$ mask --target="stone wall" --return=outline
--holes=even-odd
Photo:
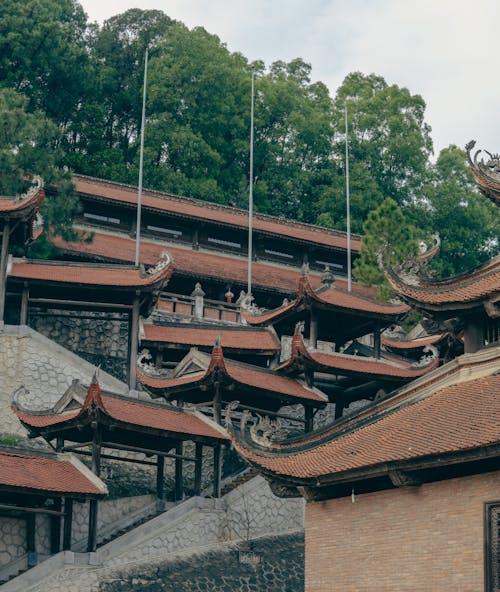
[[[262,477],[256,477],[220,499],[191,498],[100,548],[92,559],[92,566],[81,566],[81,560],[76,557],[71,565],[62,564],[58,569],[52,569],[41,578],[35,571],[45,569],[43,564],[9,584],[7,592],[108,592],[104,585],[113,584],[125,586],[116,590],[158,590],[148,585],[158,586],[158,578],[149,583],[148,578],[165,563],[164,577],[179,567],[179,552],[197,562],[202,556],[195,588],[185,588],[203,591],[232,590],[244,592],[266,590],[299,591],[303,589],[301,572],[303,563],[303,553],[301,539],[303,527],[304,503],[302,499],[287,500],[275,497]],[[258,551],[259,538],[271,535],[296,535],[300,545],[287,556],[287,545],[280,547],[272,540],[264,554]],[[243,546],[261,555],[260,567],[237,563],[237,551]],[[190,581],[178,573],[170,586],[162,589],[180,591],[173,584],[181,580],[190,585]],[[212,563],[215,567],[210,576],[204,573]],[[291,567],[292,555],[297,561]],[[278,582],[285,576],[283,587]],[[225,557],[219,564],[217,557]],[[286,579],[286,570],[292,579]],[[129,584],[138,588],[126,588]],[[227,560],[230,571],[226,572]],[[242,527],[237,523],[242,519]],[[170,560],[175,561],[168,567]]]
[[[13,518],[4,516],[0,516],[0,569],[18,559],[22,557],[27,553],[26,530],[26,520],[19,518]],[[50,525],[49,518],[44,515],[37,515],[35,519],[36,521],[36,536],[35,540],[37,553],[45,556],[50,553]]]
[[[20,402],[29,409],[40,410],[51,408],[61,397],[71,384],[73,379],[78,379],[85,384],[89,384],[95,370],[94,366],[40,334],[26,327],[5,326],[0,332],[0,434],[7,433],[25,435],[26,431],[10,408],[14,392],[22,386],[26,387]],[[102,371],[99,377],[101,387],[125,395],[129,391],[125,384]]]
[[[127,372],[128,346],[129,331],[128,315],[124,313],[85,312],[85,318],[79,318],[80,311],[52,310],[48,312],[31,307],[28,322],[30,327],[49,338],[105,371],[122,380],[126,380]]]
[[[134,566],[116,571],[99,585],[98,592],[164,592],[168,590],[179,592],[300,592],[304,585],[304,565],[303,561],[304,547],[303,534],[294,534],[262,538],[252,541],[250,554],[246,553],[244,557],[256,563],[240,563],[240,554],[236,546],[223,546],[219,549],[192,554],[188,557],[176,557],[144,567]]]

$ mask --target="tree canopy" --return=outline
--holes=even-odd
[[[5,0],[0,7],[0,90],[0,114],[7,129],[0,152],[3,164],[0,182],[14,189],[21,172],[35,170],[62,183],[64,165],[75,172],[127,183],[137,183],[145,47],[150,53],[145,148],[144,183],[147,187],[242,207],[247,205],[249,168],[250,84],[252,71],[256,74],[255,89],[254,197],[256,210],[345,230],[346,219],[345,160],[345,108],[349,126],[351,229],[360,233],[370,214],[390,197],[417,233],[425,237],[438,230],[442,238],[442,251],[434,266],[441,276],[475,265],[498,251],[498,222],[490,205],[477,193],[460,150],[450,146],[432,163],[432,143],[423,98],[374,74],[350,73],[332,96],[325,84],[311,79],[311,66],[299,58],[266,65],[229,50],[218,37],[199,27],[191,29],[160,11],[133,9],[108,19],[102,26],[90,23],[77,0]],[[52,197],[46,206],[54,228],[68,226],[75,202],[69,199],[54,208]],[[23,149],[11,151],[16,134],[36,139],[19,144]]]

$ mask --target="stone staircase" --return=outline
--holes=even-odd
[[[263,477],[254,477],[246,471],[226,485],[231,490],[220,499],[193,497],[173,506],[153,517],[143,515],[141,523],[131,521],[121,536],[115,531],[113,539],[99,547],[95,553],[62,552],[8,582],[0,587],[0,592],[98,592],[101,581],[112,581],[114,572],[154,562],[179,553],[195,553],[255,537],[301,530],[303,526],[303,500],[283,500],[274,497]]]

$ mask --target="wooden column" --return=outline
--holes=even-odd
[[[165,457],[161,455],[158,455],[157,460],[157,467],[156,484],[158,505],[158,509],[162,512],[165,508],[165,497],[164,474]]]
[[[38,555],[36,549],[36,513],[31,513],[27,515],[26,522],[27,549],[28,561],[28,566],[31,567],[38,563]]]
[[[94,499],[90,501],[89,508],[89,522],[88,537],[87,552],[95,552],[97,545],[97,530],[98,508],[98,500]]]
[[[317,347],[318,329],[318,324],[316,311],[312,307],[310,310],[310,322],[309,339],[309,343],[310,347],[315,348]]]
[[[20,322],[21,325],[28,325],[28,316],[29,294],[29,288],[27,283],[25,283],[23,288],[21,301]]]
[[[175,491],[174,493],[176,502],[182,500],[183,488],[183,459],[181,458],[183,454],[183,446],[182,442],[178,442],[175,448],[176,452],[175,465]]]
[[[139,323],[140,305],[140,293],[137,291],[133,304],[130,322],[129,349],[129,389],[135,389],[137,384],[136,372],[136,368],[138,352]]]
[[[381,331],[379,326],[377,326],[374,330],[374,335],[373,333],[374,341],[374,354],[376,359],[379,359],[381,355]]]
[[[214,497],[219,498],[221,495],[221,484],[222,462],[221,445],[217,443],[214,447],[214,470],[213,493]]]
[[[89,520],[88,539],[87,552],[93,552],[96,550],[97,542],[97,530],[98,508],[98,500],[94,499],[89,502]],[[94,432],[91,455],[91,471],[99,477],[101,472],[101,445],[102,439],[101,426],[97,424],[94,426]]]
[[[64,447],[64,437],[60,435],[58,435],[56,439],[56,451],[58,452],[62,452]]]
[[[60,551],[61,541],[61,516],[50,515],[50,543],[51,553],[55,554]],[[61,498],[56,498],[54,505],[54,509],[60,512],[62,508],[62,502]]]
[[[195,495],[200,495],[201,491],[202,468],[203,452],[203,443],[196,443],[195,448],[195,464],[194,487],[194,491]]]
[[[214,383],[214,395],[213,406],[214,420],[220,425],[222,420],[221,415],[221,406],[220,387],[220,383],[217,379]]]
[[[65,498],[64,505],[64,516],[63,539],[63,550],[70,550],[72,543],[72,528],[73,506],[73,499],[69,498]]]
[[[6,221],[3,228],[1,249],[0,258],[0,322],[4,321],[6,286],[6,277],[8,253],[8,248],[10,232],[10,226],[8,221]]]
[[[312,431],[314,422],[313,423],[314,414],[313,409],[310,405],[306,405],[304,406],[305,418],[305,431],[306,433]]]
[[[335,419],[338,419],[342,417],[344,411],[345,405],[344,401],[340,400],[337,400],[335,404]]]

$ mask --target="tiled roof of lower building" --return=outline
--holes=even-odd
[[[234,438],[235,447],[246,458],[265,472],[289,478],[297,483],[301,481],[335,478],[350,472],[378,468],[384,471],[400,462],[500,445],[500,374],[497,374],[500,348],[493,352],[464,356],[461,362],[452,362],[419,380],[416,388],[406,387],[406,393],[374,406],[354,417],[338,422],[320,434],[313,434],[296,443],[271,444],[266,448],[258,448],[243,437]]]
[[[0,489],[10,491],[28,491],[34,493],[67,495],[72,496],[102,496],[107,494],[107,487],[81,463],[70,455],[22,451],[2,448],[0,452]]]
[[[190,346],[212,347],[218,336],[225,349],[249,350],[254,351],[276,351],[280,349],[280,343],[276,335],[267,329],[229,329],[223,326],[192,326],[184,324],[180,325],[165,325],[143,324],[144,335],[140,341],[145,342],[152,342],[178,344]]]

